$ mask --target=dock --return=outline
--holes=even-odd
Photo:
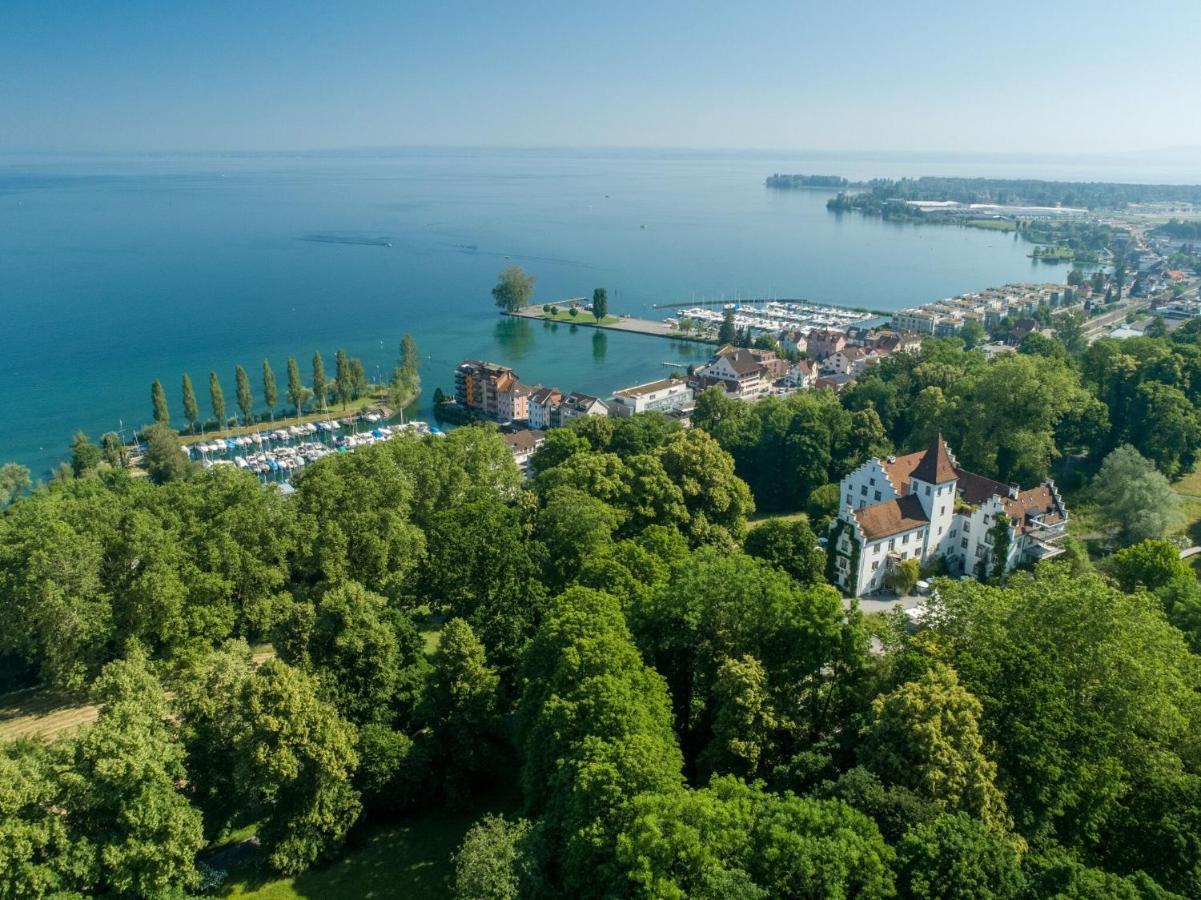
[[[577,322],[561,318],[553,318],[544,311],[541,304],[526,307],[507,314],[514,317],[551,322],[559,324],[647,335],[673,340],[690,341],[698,343],[713,344],[712,340],[693,335],[683,334],[665,322],[629,317],[614,317],[614,321],[600,323],[594,322]],[[564,306],[567,301],[554,301],[551,305]]]

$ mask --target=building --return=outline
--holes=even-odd
[[[528,474],[530,459],[534,453],[545,441],[545,434],[542,430],[523,429],[512,433],[502,434],[502,439],[510,449],[513,454],[514,460],[524,474]]]
[[[868,353],[861,347],[847,347],[828,356],[822,363],[820,368],[822,375],[849,375],[855,378],[862,373],[867,367],[879,361],[879,355],[873,351]]]
[[[777,342],[784,352],[792,354],[803,354],[807,353],[807,335],[802,330],[786,329],[781,331],[777,337]]]
[[[823,329],[815,329],[808,334],[805,349],[809,357],[820,362],[832,354],[842,350],[847,346],[847,338],[845,333],[837,330]]]
[[[556,427],[567,424],[570,420],[589,415],[604,416],[608,415],[608,407],[598,398],[578,392],[572,392],[564,396],[551,415],[552,425]]]
[[[784,379],[784,383],[790,387],[805,389],[813,388],[818,378],[817,366],[807,360],[800,360],[790,368]]]
[[[857,596],[882,589],[889,570],[906,559],[917,559],[922,565],[941,557],[951,575],[978,575],[1013,569],[1017,565],[1057,556],[1063,549],[1055,544],[1065,533],[1068,513],[1052,480],[1024,491],[963,470],[939,434],[925,450],[903,456],[869,460],[841,480],[839,514],[831,526],[829,551],[834,557],[834,569],[838,584],[848,593]]]
[[[609,411],[613,416],[626,417],[647,411],[667,412],[688,405],[693,399],[694,391],[685,381],[666,379],[619,390],[614,395],[609,405]]]
[[[499,380],[497,384],[497,404],[498,408],[497,417],[502,421],[524,421],[528,419],[528,400],[534,389],[519,382],[514,374],[510,373]]]
[[[728,394],[743,400],[755,400],[767,395],[775,378],[771,375],[776,366],[764,364],[767,359],[784,364],[780,377],[786,373],[788,365],[786,361],[777,359],[770,351],[754,351],[744,348],[724,347],[706,365],[697,370],[694,382],[698,390],[714,385],[722,387]]]
[[[499,386],[503,379],[507,384],[510,377],[515,384],[516,376],[512,369],[497,364],[472,360],[464,360],[455,370],[455,392],[456,400],[465,407],[478,410],[490,417],[499,417]]]
[[[558,389],[539,386],[532,388],[531,393],[527,400],[527,422],[531,429],[540,430],[545,430],[551,427],[552,423],[557,417],[557,409],[563,398],[563,394]]]

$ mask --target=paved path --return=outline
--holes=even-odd
[[[1179,554],[1180,559],[1187,559],[1196,555],[1201,554],[1201,546],[1193,546],[1181,550]]]

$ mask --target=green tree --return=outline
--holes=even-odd
[[[932,667],[918,677],[873,700],[871,721],[866,729],[860,756],[866,766],[880,776],[884,783],[903,786],[950,812],[962,811],[974,816],[999,833],[1007,832],[1010,822],[1003,795],[996,786],[996,765],[986,756],[980,729],[981,702],[962,686],[954,670],[945,665]]]
[[[981,735],[996,752],[999,781],[1020,833],[1036,845],[1055,840],[1103,866],[1110,859],[1127,873],[1140,869],[1170,873],[1164,886],[1195,893],[1195,874],[1201,853],[1196,843],[1177,843],[1197,805],[1187,802],[1165,817],[1162,797],[1188,795],[1197,776],[1181,738],[1196,731],[1198,717],[1196,665],[1179,633],[1164,620],[1159,601],[1145,593],[1123,594],[1097,577],[1050,564],[1032,575],[1012,574],[1003,589],[966,582],[941,582],[927,629],[921,633],[918,649],[936,646],[939,657],[958,671],[963,687],[982,703]],[[1175,846],[1171,859],[1162,853],[1167,842]]]
[[[159,424],[169,424],[170,416],[165,392],[160,380],[156,379],[152,385],[152,393],[153,415],[154,421]]]
[[[1054,330],[1056,338],[1061,342],[1070,354],[1076,355],[1081,353],[1087,348],[1087,339],[1084,332],[1085,316],[1077,310],[1073,310],[1056,317],[1054,321]]]
[[[1143,456],[1152,461],[1160,471],[1170,478],[1191,470],[1197,459],[1197,448],[1201,443],[1201,421],[1192,402],[1179,388],[1149,380],[1139,385],[1136,391],[1132,412],[1138,422],[1154,423],[1154,428],[1136,428],[1132,442]]]
[[[824,584],[825,552],[818,546],[817,539],[805,518],[790,520],[770,519],[755,526],[748,533],[745,544],[746,552],[783,570],[801,584]]]
[[[707,789],[646,794],[634,801],[633,819],[618,837],[617,854],[630,884],[624,889],[636,897],[679,898],[764,897],[881,898],[894,896],[891,866],[893,854],[870,819],[841,802],[767,793],[760,785],[748,785],[730,777],[715,778]]]
[[[1085,278],[1084,273],[1078,268],[1074,268],[1068,273],[1067,280],[1067,284],[1070,286],[1079,286],[1084,282]]]
[[[531,469],[537,473],[545,472],[561,464],[573,455],[587,451],[590,447],[587,439],[574,429],[559,428],[549,431],[543,444],[536,450],[530,461]]]
[[[959,900],[1003,900],[1024,896],[1025,882],[1018,855],[1010,845],[980,822],[962,813],[943,815],[931,823],[918,825],[907,833],[897,847],[898,888],[901,896],[929,900],[952,898]]]
[[[748,485],[735,475],[733,459],[708,434],[698,429],[689,429],[670,436],[656,453],[668,477],[681,489],[689,517],[688,532],[696,543],[731,540],[738,541],[745,535],[747,515],[755,510]]]
[[[536,878],[531,849],[532,826],[525,818],[509,821],[499,815],[487,814],[470,828],[453,857],[454,871],[452,890],[456,900],[515,900],[528,895]]]
[[[200,412],[195,392],[189,375],[185,372],[182,377],[182,400],[185,417],[194,434],[196,431],[196,426],[200,419]]]
[[[726,307],[723,311],[723,318],[717,334],[717,342],[718,346],[732,345],[736,342],[737,334],[734,311],[732,307]]]
[[[194,469],[194,465],[183,451],[183,446],[178,435],[174,430],[162,425],[153,425],[144,432],[146,447],[143,464],[152,482],[159,484],[181,480],[188,477]]]
[[[31,487],[30,473],[27,467],[12,463],[6,463],[0,467],[0,510],[12,503],[19,496]]]
[[[101,449],[91,442],[83,431],[77,431],[71,443],[71,468],[75,477],[80,477],[96,469],[102,459]]]
[[[53,748],[39,741],[24,740],[0,743],[0,897],[11,898],[65,896],[91,873],[94,859],[91,847],[70,832],[64,814],[64,781],[59,772],[68,766],[65,757],[71,750],[63,741]]]
[[[1133,447],[1125,445],[1116,449],[1105,458],[1089,490],[1105,522],[1116,528],[1119,540],[1124,546],[1150,539],[1162,539],[1179,519],[1180,502],[1167,479]]]
[[[1176,546],[1166,540],[1147,540],[1120,550],[1109,558],[1107,568],[1123,591],[1130,592],[1140,589],[1154,592],[1174,580],[1192,576],[1192,570],[1187,561],[1181,559]]]
[[[608,307],[607,290],[604,288],[596,288],[593,293],[592,302],[592,311],[595,318],[599,322],[606,318],[608,314]]]
[[[101,442],[101,450],[104,461],[114,468],[125,468],[128,463],[128,449],[117,433],[109,431],[102,435]],[[0,491],[0,500],[2,500],[2,491]],[[0,506],[4,505],[0,501]]]
[[[576,587],[562,595],[526,651],[523,672],[526,689],[519,704],[518,741],[523,750],[522,783],[529,815],[541,815],[540,859],[558,896],[600,896],[624,883],[623,869],[614,857],[617,835],[639,793],[668,791],[681,785],[680,754],[672,731],[669,699],[661,676],[645,665],[631,639],[618,601],[608,594]]]
[[[907,559],[892,565],[885,577],[886,587],[898,596],[905,596],[911,594],[920,576],[920,564],[917,559]]]
[[[297,605],[279,643],[282,658],[313,673],[320,682],[322,697],[332,703],[344,717],[354,724],[390,723],[400,714],[411,716],[426,668],[418,635],[412,623],[389,610],[386,599],[350,580],[324,592],[314,606]]]
[[[987,335],[982,323],[977,319],[968,319],[963,325],[959,333],[960,338],[963,339],[965,350],[971,350],[980,344],[987,336]]]
[[[141,897],[177,895],[198,882],[194,858],[204,844],[200,813],[189,804],[179,787],[185,777],[184,748],[168,718],[166,696],[149,670],[145,657],[137,652],[128,659],[108,664],[93,690],[103,705],[97,722],[74,744],[73,770],[67,793],[68,818],[95,850],[95,892]]]
[[[401,343],[399,366],[394,370],[389,389],[389,402],[394,409],[402,410],[409,405],[421,394],[420,369],[420,358],[416,343],[411,335],[405,334]]]
[[[546,548],[549,561],[546,583],[554,589],[561,589],[570,584],[586,558],[609,544],[620,522],[620,514],[612,507],[576,487],[562,486],[548,492],[543,507],[537,514],[535,534]]]
[[[320,700],[317,680],[277,660],[267,660],[245,684],[234,712],[238,718],[236,737],[237,780],[266,810],[266,818],[259,831],[272,867],[283,874],[297,874],[322,857],[334,853],[359,815],[360,803],[350,781],[357,764],[354,727],[343,720],[332,706]]]
[[[463,807],[483,775],[495,769],[495,760],[501,748],[497,702],[498,676],[486,661],[484,648],[466,621],[456,618],[448,621],[443,628],[438,648],[433,658],[433,672],[427,697],[427,712],[424,718],[432,726],[444,775],[443,786],[446,802],[453,807]]]
[[[513,313],[531,304],[534,288],[534,278],[528,275],[518,266],[512,266],[503,270],[500,274],[498,283],[492,290],[492,295],[497,306],[506,312]]]
[[[242,424],[246,425],[250,422],[254,404],[250,382],[246,371],[239,365],[235,369],[236,383],[236,400],[242,415]]]
[[[295,415],[299,420],[304,405],[310,393],[308,389],[302,383],[298,365],[295,357],[289,357],[287,364],[288,382],[288,398],[295,410]]]
[[[273,370],[268,359],[264,359],[262,365],[262,385],[264,401],[270,413],[272,421],[274,420],[274,410],[278,402],[278,392],[276,378]]]
[[[315,352],[312,361],[312,392],[317,409],[325,411],[330,387],[326,377],[323,360],[319,352]]]
[[[346,410],[354,392],[354,380],[347,356],[344,350],[338,349],[336,353],[336,363],[334,388],[344,412]]]
[[[222,389],[217,375],[215,371],[211,371],[209,383],[210,389],[210,397],[211,407],[219,429],[224,429],[227,425],[225,401]]]

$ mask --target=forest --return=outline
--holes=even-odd
[[[89,451],[66,476],[13,501],[0,517],[0,675],[6,689],[38,684],[85,692],[100,709],[96,722],[57,739],[0,743],[0,897],[184,897],[222,893],[209,850],[233,834],[255,833],[261,870],[290,876],[337,861],[356,834],[433,809],[473,812],[498,784],[521,796],[519,810],[484,814],[454,849],[450,897],[1163,898],[1201,896],[1201,584],[1169,539],[1178,502],[1168,480],[1192,471],[1201,441],[1201,328],[1189,325],[1166,337],[1082,343],[1072,334],[1027,336],[1018,352],[991,361],[952,338],[888,359],[842,395],[817,391],[742,405],[713,390],[701,395],[690,430],[655,414],[584,418],[549,433],[525,479],[493,426],[460,427],[441,437],[412,435],[318,461],[296,476],[290,497],[231,467],[200,471],[179,460],[143,479]],[[1059,559],[981,583],[938,578],[924,619],[863,614],[827,583],[821,535],[835,508],[838,478],[867,457],[921,447],[940,430],[970,470],[1023,485],[1054,474],[1093,521]]]

